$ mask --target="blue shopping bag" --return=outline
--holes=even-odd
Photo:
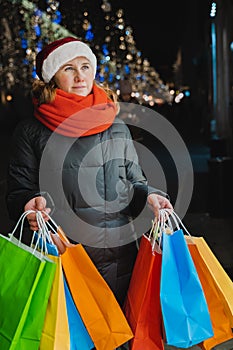
[[[162,260],[161,275],[160,296],[163,320],[166,339],[166,343],[170,345],[183,348],[187,348],[199,343],[213,336],[213,332],[211,320],[206,299],[193,261],[186,242],[182,229],[177,229],[170,234],[162,233]]]
[[[63,275],[65,291],[68,320],[69,327],[70,333],[70,350],[89,350],[94,348],[94,344],[85,326],[77,309],[75,305],[71,294],[64,275]]]

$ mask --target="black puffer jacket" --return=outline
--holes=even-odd
[[[138,158],[128,128],[120,119],[116,118],[114,124],[104,132],[90,136],[77,139],[63,136],[52,132],[35,119],[25,120],[18,125],[13,136],[8,178],[8,185],[7,202],[10,218],[17,220],[22,212],[25,204],[32,198],[40,194],[47,197],[49,206],[53,209],[52,216],[56,223],[61,226],[71,240],[83,243],[88,253],[101,273],[112,289],[121,305],[126,293],[131,273],[137,252],[133,220],[141,211],[145,205],[148,192],[147,181],[138,163]],[[49,202],[50,197],[54,203]]]

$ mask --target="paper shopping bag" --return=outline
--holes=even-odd
[[[86,329],[74,303],[65,279],[65,277],[62,269],[61,260],[58,250],[61,252],[59,245],[62,243],[57,233],[55,228],[44,221],[41,215],[38,217],[40,224],[40,229],[46,233],[47,240],[44,242],[43,237],[39,237],[34,231],[33,244],[38,244],[38,249],[42,249],[44,245],[49,257],[57,264],[57,268],[54,280],[46,313],[46,316],[43,330],[40,345],[40,350],[89,350],[94,348],[94,345]],[[47,224],[52,230],[48,231]],[[58,237],[54,241],[54,236]],[[53,220],[51,216],[49,220]]]
[[[0,311],[0,338],[1,350],[38,350],[44,321],[49,297],[56,269],[56,264],[52,261],[36,251],[20,242],[17,239],[13,240],[5,236],[0,235]]]
[[[65,277],[64,277],[63,281],[65,290],[66,302],[68,317],[69,326],[70,334],[70,350],[74,350],[78,349],[83,350],[89,350],[94,349],[94,344],[82,320],[74,302],[68,286]]]
[[[161,280],[160,296],[163,320],[167,344],[183,348],[187,348],[199,343],[213,336],[213,329],[207,303],[202,286],[193,261],[186,242],[184,236],[182,229],[179,229],[170,234],[163,233],[162,240],[162,257]]]
[[[131,330],[121,308],[115,298],[113,293],[103,278],[100,274],[81,244],[70,246],[69,245],[61,256],[64,273],[75,304],[86,327],[89,334],[94,343],[96,349],[105,350],[113,349],[128,341],[133,335]]]
[[[232,281],[216,257],[203,237],[195,237],[191,236],[193,241],[197,247],[200,254],[205,263],[205,264],[213,278],[215,282],[219,292],[219,296],[224,304],[224,307],[230,321],[231,327],[233,329],[233,283]]]
[[[227,314],[219,291],[215,281],[208,268],[202,256],[198,251],[198,247],[195,243],[195,237],[191,237],[187,236],[186,241],[188,242],[188,246],[204,291],[208,306],[212,323],[214,333],[213,337],[211,337],[203,341],[202,348],[209,350],[213,348],[214,346],[229,340],[233,338],[233,335],[229,319]]]
[[[131,350],[163,350],[164,348],[162,336],[162,317],[159,294],[160,288],[161,262],[162,258],[160,249],[157,244],[153,249],[149,238],[144,234],[141,239],[138,254],[135,263],[131,279],[124,306],[124,311],[129,324],[133,332],[134,336],[129,342]]]
[[[50,295],[46,312],[45,320],[42,332],[39,349],[42,350],[70,350],[70,334],[68,322],[68,317],[67,313],[65,291],[64,287],[63,274],[61,263],[61,258],[58,256],[49,255],[49,258],[55,262],[57,266],[55,275]]]

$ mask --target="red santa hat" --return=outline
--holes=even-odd
[[[67,62],[77,57],[81,56],[86,57],[89,61],[94,71],[94,79],[96,72],[97,65],[97,61],[96,57],[89,46],[76,38],[72,37],[64,37],[66,38],[59,39],[51,43],[46,46],[37,54],[36,59],[36,72],[38,77],[46,83],[48,83],[59,69],[62,66]]]

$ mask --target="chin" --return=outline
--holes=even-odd
[[[71,93],[81,96],[86,96],[89,94],[86,90],[86,92],[82,91],[71,91]]]

